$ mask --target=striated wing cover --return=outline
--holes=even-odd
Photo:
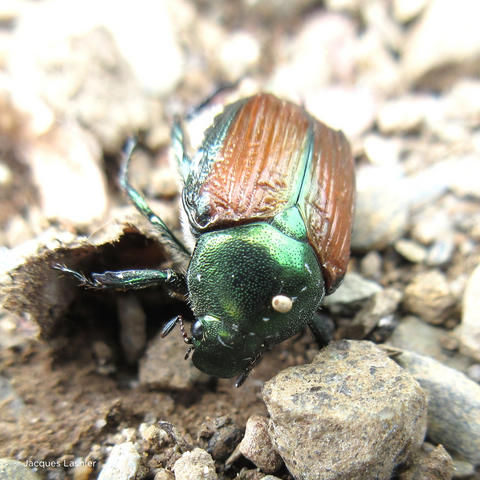
[[[350,236],[354,197],[354,167],[351,152],[343,133],[332,130],[306,113],[302,108],[268,94],[260,94],[227,106],[207,132],[202,146],[191,163],[183,194],[183,203],[195,234],[257,221],[267,221],[287,208],[298,205],[305,221],[308,237],[324,270],[327,293],[332,293],[342,280],[348,264],[350,249]]]

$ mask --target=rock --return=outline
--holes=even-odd
[[[434,242],[428,250],[427,255],[425,259],[425,265],[432,267],[436,267],[444,265],[450,262],[452,259],[455,248],[455,244],[453,236],[447,236],[435,242]]]
[[[441,327],[432,325],[423,321],[414,315],[409,315],[402,318],[391,336],[387,341],[386,344],[397,348],[411,351],[434,359],[452,368],[462,371],[466,371],[470,362],[464,356],[454,352],[446,353],[442,346],[443,339],[448,336],[447,331]]]
[[[375,294],[362,308],[355,316],[348,329],[348,337],[354,339],[363,339],[370,334],[375,327],[385,318],[391,315],[397,308],[402,298],[402,292],[394,288],[387,288]]]
[[[172,34],[169,16],[163,1],[152,4],[144,0],[140,3],[125,2],[119,5],[110,0],[76,0],[66,3],[56,0],[51,0],[36,5],[23,16],[15,30],[9,65],[14,81],[27,92],[36,92],[59,116],[77,120],[92,132],[107,151],[117,153],[127,135],[134,131],[145,129],[152,123],[152,104],[146,94],[164,95],[173,90],[183,72],[183,58],[181,50]],[[147,14],[143,25],[131,23],[131,8],[141,8]],[[62,22],[55,21],[57,14],[62,18]],[[150,27],[147,22],[155,22],[155,27]]]
[[[360,266],[362,275],[364,278],[376,280],[380,278],[382,270],[382,258],[378,251],[371,251],[365,255],[361,262]]]
[[[12,386],[10,382],[7,378],[0,376],[0,404],[2,408],[0,410],[0,420],[6,422],[13,422],[20,419],[25,409],[25,403]]]
[[[174,463],[175,480],[217,480],[217,475],[215,469],[215,464],[211,456],[204,450],[196,447],[193,451],[183,453],[182,457]]]
[[[469,480],[475,478],[475,466],[470,463],[464,461],[458,460],[453,460],[453,464],[455,471],[453,478],[456,480]]]
[[[240,442],[244,432],[233,421],[229,416],[226,415],[212,419],[208,418],[200,427],[198,438],[198,445],[209,453],[214,460],[226,460]]]
[[[413,239],[425,245],[429,245],[445,236],[451,236],[452,230],[452,220],[445,210],[440,209],[435,205],[426,208],[414,216],[411,231],[411,235]]]
[[[372,164],[377,165],[395,165],[399,163],[401,144],[398,139],[388,139],[376,134],[369,134],[364,141],[364,153]]]
[[[140,456],[132,442],[127,442],[114,446],[107,460],[98,477],[98,480],[134,480],[136,476],[140,463]]]
[[[472,365],[468,368],[466,374],[467,372],[468,377],[477,383],[480,383],[480,364],[477,363]]]
[[[223,73],[230,81],[234,82],[241,78],[246,76],[246,73],[256,67],[261,57],[261,46],[257,38],[247,31],[237,31],[228,35],[224,44],[220,46],[219,61]]]
[[[404,239],[403,238],[396,241],[394,245],[395,250],[406,259],[413,263],[423,263],[427,256],[427,250],[421,245],[414,240]]]
[[[458,0],[453,9],[450,0],[432,0],[429,4],[420,21],[414,27],[410,37],[405,46],[402,59],[404,74],[411,83],[425,88],[442,89],[452,84],[457,78],[465,76],[478,69],[480,60],[480,32],[477,21],[480,15],[480,3],[467,0]]]
[[[475,359],[477,362],[480,361],[480,265],[478,265],[472,273],[467,283],[463,299],[462,321],[459,328],[460,348],[462,353]]]
[[[185,361],[185,356],[186,346],[179,332],[174,332],[164,338],[160,338],[160,333],[150,342],[144,355],[140,362],[139,369],[139,379],[140,383],[157,389],[179,391],[192,389],[196,382],[207,380],[209,377],[194,367],[191,360]]]
[[[363,168],[357,172],[357,189],[354,224],[352,234],[352,250],[363,252],[375,249],[382,249],[391,244],[403,235],[407,227],[409,212],[409,197],[404,194],[406,185],[401,172],[397,169],[383,166]]]
[[[9,458],[0,458],[0,480],[40,480],[40,478],[34,471],[29,468],[23,463],[19,461]]]
[[[415,18],[421,13],[428,3],[428,0],[393,0],[393,14],[397,21],[404,23],[409,22]]]
[[[480,157],[475,156],[471,156],[456,160],[452,167],[452,172],[453,174],[450,180],[449,185],[452,191],[459,196],[469,196],[480,200],[480,186],[477,180],[480,176]]]
[[[239,451],[265,473],[273,473],[279,469],[283,463],[281,457],[274,449],[268,432],[270,423],[268,419],[259,415],[252,415],[247,422],[245,435],[239,446]]]
[[[76,224],[87,225],[102,218],[106,214],[107,204],[106,178],[100,167],[101,150],[99,145],[93,137],[77,125],[71,123],[63,126],[57,126],[24,149],[24,157],[32,169],[33,177],[38,189],[43,213],[48,219],[66,219]]]
[[[386,135],[407,133],[419,131],[428,116],[431,115],[432,110],[438,109],[438,102],[433,96],[421,95],[407,95],[386,101],[379,109],[377,117],[377,122],[380,132]]]
[[[354,272],[347,272],[341,285],[335,292],[324,299],[323,305],[327,306],[331,309],[336,309],[360,302],[363,302],[382,290],[381,286],[375,282],[363,278],[358,274]]]
[[[320,88],[330,84],[333,79],[350,79],[354,68],[353,46],[355,39],[355,23],[346,17],[335,13],[327,12],[321,12],[309,16],[307,21],[302,24],[302,28],[293,40],[289,38],[282,46],[282,57],[288,59],[282,64],[279,60],[276,72],[273,76],[270,88],[282,97],[291,95],[292,91],[304,97],[308,94],[316,91]],[[309,102],[307,101],[308,110],[310,110]],[[314,115],[318,112],[310,112]],[[319,120],[323,120],[320,115]]]
[[[400,474],[398,480],[451,480],[454,472],[454,468],[452,459],[443,446],[440,445],[430,451],[426,448],[424,443],[424,447],[415,455],[412,466],[407,471]]]
[[[316,356],[311,364],[287,368],[263,386],[262,394],[271,418],[270,436],[276,449],[295,478],[306,480],[315,479],[353,479],[390,478],[395,466],[408,461],[411,453],[421,445],[426,431],[426,400],[418,384],[403,370],[397,367],[380,349],[370,342],[338,341],[329,345]]]
[[[171,471],[164,469],[162,469],[156,473],[154,479],[152,480],[175,480],[175,476]]]
[[[476,465],[480,464],[480,386],[460,372],[445,366],[434,360],[405,350],[401,355],[394,357],[395,361],[404,368],[417,380],[427,396],[428,406],[428,417],[427,436],[434,444],[441,444],[451,451],[456,452],[470,462]]]
[[[146,329],[146,317],[137,295],[129,293],[125,295],[119,296],[117,300],[117,306],[118,316],[120,323],[120,340],[127,363],[134,364],[141,356],[145,347],[147,338]]]
[[[407,285],[403,301],[403,305],[406,310],[419,316],[424,320],[433,324],[442,324],[446,319],[455,300],[451,293],[448,283],[445,276],[440,270],[435,269],[430,271],[419,274]]]
[[[332,128],[343,131],[347,137],[351,140],[358,138],[372,126],[374,121],[376,108],[375,102],[372,94],[364,88],[326,87],[308,94],[305,99],[305,105],[307,110],[318,119],[325,123]],[[341,113],[346,111],[350,111],[349,116]]]

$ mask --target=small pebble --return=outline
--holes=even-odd
[[[29,468],[23,463],[19,461],[9,458],[0,458],[0,480],[40,480],[40,477],[34,471]]]
[[[404,239],[400,239],[395,242],[394,247],[396,251],[406,259],[413,263],[423,263],[427,256],[427,250],[422,245],[418,243],[413,240]]]
[[[355,272],[347,272],[341,285],[332,295],[326,296],[323,303],[331,309],[337,306],[347,305],[366,300],[383,289],[378,283],[365,279]]]
[[[427,395],[428,405],[428,423],[427,436],[434,443],[441,444],[451,451],[459,453],[463,458],[476,465],[480,464],[480,386],[458,371],[445,366],[435,360],[405,350],[401,355],[395,356],[394,360],[411,374],[418,382]]]
[[[215,468],[215,464],[211,456],[204,450],[196,447],[193,451],[183,453],[182,457],[174,463],[175,480],[217,480],[217,476]]]
[[[472,273],[468,280],[464,295],[463,302],[462,321],[459,328],[460,350],[463,354],[473,358],[480,363],[480,265],[478,265]]]
[[[439,270],[435,269],[418,275],[406,286],[403,305],[406,310],[419,316],[424,320],[433,324],[442,324],[446,319],[455,300],[451,293],[448,283],[444,274]]]
[[[283,463],[282,459],[279,454],[275,451],[268,432],[270,423],[268,419],[259,415],[252,415],[247,422],[245,435],[239,447],[241,453],[265,473],[273,473],[279,469]]]
[[[271,418],[270,435],[276,450],[282,457],[292,475],[303,480],[342,478],[353,478],[357,480],[377,478],[390,478],[395,466],[407,461],[412,452],[422,444],[426,429],[426,400],[418,383],[370,341],[336,341],[323,349],[310,364],[287,368],[263,386],[262,394]]]
[[[443,446],[440,445],[430,451],[424,447],[415,455],[413,464],[407,471],[400,474],[398,480],[451,480],[453,475],[454,469],[452,459]]]
[[[375,294],[362,308],[355,316],[348,329],[348,337],[354,339],[364,339],[379,323],[383,318],[387,317],[396,310],[402,298],[402,292],[393,288],[388,288]]]
[[[362,260],[360,265],[362,276],[365,278],[375,280],[379,279],[381,274],[382,264],[382,258],[378,251],[372,250],[364,256]]]
[[[207,421],[200,425],[200,430],[198,436],[198,445],[209,453],[214,460],[226,460],[240,442],[243,435],[242,429],[237,425],[233,421],[229,416],[226,415],[212,419],[207,417]]]
[[[458,460],[453,460],[454,473],[453,478],[455,480],[470,480],[474,479],[475,471],[475,466],[470,463],[464,461]]]
[[[454,241],[452,237],[448,238],[443,238],[440,240],[438,240],[428,249],[427,254],[425,259],[425,263],[427,266],[436,267],[444,265],[450,262],[452,258],[455,249],[455,245]]]
[[[175,480],[175,476],[173,472],[170,471],[165,469],[162,469],[156,473],[154,479],[152,480]]]
[[[132,442],[127,442],[114,446],[107,460],[98,477],[98,480],[134,480],[136,476],[140,463],[140,456]]]

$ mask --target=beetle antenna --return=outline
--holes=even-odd
[[[161,329],[160,336],[162,338],[164,338],[171,333],[171,332],[177,323],[177,321],[178,317],[175,317],[175,318],[167,322],[162,330]]]
[[[176,320],[180,327],[181,333],[185,343],[192,346],[193,342],[192,337],[188,336],[188,335],[186,331],[184,322],[183,318],[180,314]]]

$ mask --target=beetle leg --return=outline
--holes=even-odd
[[[82,273],[68,268],[64,265],[56,264],[54,268],[64,273],[75,280],[81,285],[91,289],[100,290],[108,290],[106,289],[121,290],[140,289],[158,285],[163,285],[173,293],[181,296],[185,296],[187,292],[186,280],[183,274],[170,269],[162,270],[129,270],[113,272],[114,271],[107,271],[103,273],[92,273],[91,279],[87,277]]]
[[[262,345],[263,348],[253,361],[238,375],[235,383],[235,387],[238,388],[242,386],[248,377],[250,373],[254,367],[259,361],[263,354],[265,348],[269,348],[264,345]]]
[[[309,327],[320,349],[326,346],[334,340],[333,332],[334,334],[334,328],[335,328],[332,321],[326,316],[316,312],[313,317],[308,324]]]
[[[136,139],[130,138],[127,142],[124,151],[124,158],[119,177],[119,182],[121,186],[127,194],[132,202],[139,212],[149,220],[156,228],[160,235],[160,239],[167,249],[177,261],[188,263],[190,259],[190,253],[180,240],[176,237],[160,218],[154,213],[140,193],[129,183],[128,176],[128,170],[130,161],[134,150],[136,146]]]

